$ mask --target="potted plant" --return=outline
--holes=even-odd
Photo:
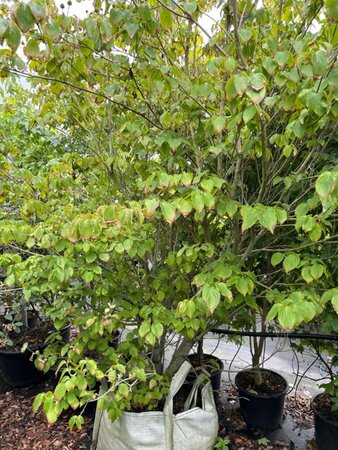
[[[304,350],[304,346],[314,351],[323,368],[323,383],[319,386],[324,390],[312,398],[311,403],[311,408],[314,414],[315,436],[317,444],[320,450],[327,450],[333,448],[338,437],[338,382],[337,363],[338,365],[337,352],[338,348],[337,341],[321,340],[309,340],[302,342],[301,350]],[[333,308],[329,308],[322,316],[315,329],[318,333],[337,335],[338,325],[337,315]],[[328,301],[337,295],[337,289],[332,289],[327,291],[324,300]]]
[[[338,376],[336,373],[331,382],[320,386],[324,388],[324,392],[318,394],[311,400],[311,408],[314,414],[315,434],[316,442],[320,450],[328,450],[334,447],[338,434],[337,394],[338,388]]]
[[[111,420],[122,418],[134,408],[153,409],[164,401],[170,382],[196,343],[209,331],[221,324],[230,324],[239,311],[249,316],[264,297],[268,302],[267,320],[277,320],[288,330],[321,314],[321,296],[306,285],[307,274],[301,275],[302,266],[319,264],[314,258],[307,260],[302,249],[334,246],[334,210],[337,203],[336,172],[331,144],[336,121],[335,90],[335,62],[331,43],[335,17],[331,7],[309,8],[307,16],[301,2],[296,2],[297,8],[282,2],[248,8],[244,2],[230,1],[221,8],[221,20],[211,36],[201,23],[204,12],[213,6],[214,2],[143,2],[95,2],[94,9],[83,18],[72,17],[48,3],[18,3],[10,14],[6,4],[1,4],[2,75],[25,76],[35,81],[36,121],[72,137],[70,151],[61,154],[35,172],[10,163],[1,165],[4,211],[0,225],[2,246],[19,248],[25,256],[8,264],[6,284],[22,286],[25,297],[50,292],[53,299],[44,311],[58,329],[70,321],[80,330],[75,340],[44,356],[46,365],[60,356],[60,380],[55,390],[38,396],[34,407],[43,406],[49,421],[54,422],[65,408],[77,408],[98,397],[92,388],[98,380],[106,380],[110,394],[102,404]],[[116,350],[108,345],[113,332],[121,328],[129,331]],[[322,26],[315,36],[309,30],[314,19]],[[270,253],[272,268],[266,285],[265,273]],[[73,416],[71,424],[81,426],[82,416]],[[22,41],[27,61],[19,58]],[[325,275],[316,268],[316,277]]]
[[[272,370],[262,368],[262,360],[264,360],[264,337],[260,336],[257,338],[250,338],[251,342],[250,346],[252,349],[252,368],[237,373],[235,377],[235,384],[237,388],[240,402],[240,411],[247,425],[251,427],[269,430],[273,430],[278,428],[282,425],[284,406],[284,402],[289,386],[285,378],[280,374]]]
[[[12,298],[9,304],[3,304],[3,312],[0,316],[0,364],[5,382],[13,387],[19,387],[26,386],[40,382],[46,378],[46,374],[43,370],[43,365],[39,358],[35,359],[38,353],[42,353],[46,345],[46,341],[50,343],[54,341],[54,336],[50,335],[55,331],[53,324],[50,320],[42,320],[37,311],[33,309],[27,309],[22,300],[17,302]],[[69,339],[70,324],[62,329],[59,337],[65,341]]]
[[[220,390],[221,386],[221,378],[222,372],[224,368],[224,364],[221,359],[212,354],[208,354],[203,352],[203,338],[198,341],[196,353],[192,353],[188,355],[187,359],[192,366],[192,370],[187,376],[185,386],[186,388],[190,389],[199,374],[204,373],[210,377],[212,387],[215,395]]]

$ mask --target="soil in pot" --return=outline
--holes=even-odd
[[[320,450],[331,450],[336,448],[338,440],[338,411],[332,411],[333,402],[329,395],[325,393],[321,393],[315,396],[311,402],[311,407],[314,413],[315,421],[315,432],[316,442]]]
[[[283,413],[285,396],[288,389],[288,385],[285,379],[280,375],[275,372],[265,369],[260,369],[262,382],[258,387],[255,383],[255,374],[253,370],[247,370],[238,373],[235,378],[235,382],[240,398],[240,411],[246,423],[249,427],[259,428],[267,430],[273,430],[280,427],[283,419]]]
[[[22,332],[18,333],[12,332],[9,336],[14,345],[3,350],[11,352],[20,351],[24,343],[28,342],[28,346],[30,350],[35,350],[45,345],[45,341],[52,332],[55,332],[55,329],[51,321],[41,321],[34,324],[34,326],[23,329]],[[64,341],[68,342],[70,337],[70,326],[66,326],[66,327],[59,331]]]

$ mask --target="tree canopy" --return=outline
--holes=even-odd
[[[0,3],[0,68],[2,77],[22,76],[31,79],[33,114],[38,125],[70,137],[47,165],[30,159],[31,144],[11,162],[7,158],[8,149],[2,152],[0,198],[4,207],[0,223],[1,263],[7,267],[7,285],[22,287],[27,302],[34,298],[60,329],[68,320],[81,330],[76,340],[61,349],[72,377],[60,382],[55,404],[48,400],[49,420],[54,421],[63,409],[92,397],[80,394],[104,376],[116,388],[115,403],[109,406],[113,416],[133,402],[149,404],[163,395],[155,389],[159,381],[175,372],[193,345],[205,332],[220,324],[249,327],[258,312],[266,322],[276,320],[286,331],[312,321],[326,310],[338,311],[337,262],[336,256],[338,187],[337,144],[337,7],[334,1],[229,1],[221,2],[161,0],[141,1],[94,1],[95,10],[82,19],[69,15],[50,1],[32,0],[27,3],[17,2],[10,10],[5,1]],[[114,330],[133,325],[118,353],[106,344]],[[174,332],[180,341],[168,365],[164,367],[163,353]],[[217,4],[222,18],[208,31],[203,20]],[[56,352],[40,358],[46,370],[57,361]],[[143,349],[151,349],[153,366],[139,356]],[[139,391],[134,379],[147,385],[150,391]],[[102,358],[88,358],[87,350],[98,352]],[[44,146],[38,146],[45,159]]]

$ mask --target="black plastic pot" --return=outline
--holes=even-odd
[[[0,350],[0,364],[5,382],[12,387],[20,387],[27,386],[41,382],[48,378],[49,374],[40,371],[35,367],[34,362],[30,360],[34,351],[38,350],[42,352],[46,346],[44,344],[39,346],[35,346],[31,349],[27,349],[25,352]],[[60,331],[61,336],[65,342],[68,342],[70,338],[70,324]]]
[[[246,371],[242,371],[237,374],[235,378],[235,384],[238,390],[240,401],[240,411],[248,427],[259,428],[265,430],[274,430],[281,427],[282,422],[285,396],[288,389],[288,383],[280,374],[266,369],[262,369],[263,371],[272,373],[281,378],[284,382],[285,387],[282,392],[269,396],[262,396],[258,395],[253,392],[249,392],[242,387],[241,382],[241,375]]]
[[[28,315],[27,319],[28,323],[28,327],[30,328],[34,328],[38,325],[39,319],[37,315]]]
[[[210,372],[210,379],[213,391],[216,391],[220,389],[221,385],[221,377],[224,366],[223,361],[216,357],[216,356],[203,353],[203,361],[211,361],[207,363],[206,371]],[[197,371],[192,370],[186,377],[185,385],[191,388],[192,385],[196,379],[198,375]],[[192,354],[187,357],[188,361],[192,364],[193,368],[195,365],[195,360],[198,354]]]
[[[322,395],[327,395],[323,393],[319,393],[311,401],[311,408],[314,413],[315,432],[315,436],[316,442],[320,450],[332,450],[337,448],[338,438],[338,424],[330,421],[321,414],[316,407],[314,403],[317,398]]]
[[[108,345],[116,350],[117,348],[118,347],[122,332],[119,330],[113,334],[113,338],[111,342]]]

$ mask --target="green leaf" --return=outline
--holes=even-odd
[[[54,408],[50,408],[46,414],[46,415],[48,422],[48,423],[52,424],[56,422],[58,417],[58,416]]]
[[[184,199],[180,201],[179,207],[180,213],[181,213],[183,217],[186,217],[191,213],[192,209],[192,203],[190,200]]]
[[[69,420],[69,427],[71,431],[72,431],[75,425],[76,425],[79,430],[81,429],[84,423],[84,417],[82,416],[72,416]]]
[[[160,12],[159,19],[160,22],[164,29],[166,29],[166,30],[172,27],[173,23],[173,18],[172,14],[168,9],[164,8],[162,8]]]
[[[337,0],[325,0],[325,5],[327,12],[328,17],[336,21],[338,21],[338,5]]]
[[[24,48],[24,54],[29,57],[34,58],[39,57],[40,55],[39,41],[38,41],[34,39],[30,39],[27,44]]]
[[[226,298],[232,301],[233,297],[233,295],[231,291],[225,283],[219,282],[218,284],[217,282],[217,287],[222,295]]]
[[[162,201],[161,204],[161,210],[164,218],[170,225],[175,221],[176,215],[176,210],[174,205],[166,201]]]
[[[194,1],[188,1],[190,2],[185,2],[183,6],[185,10],[186,11],[191,15],[197,10],[198,2]]]
[[[236,91],[234,83],[234,76],[231,76],[227,82],[226,85],[225,89],[227,97],[230,100],[234,99],[237,96]]]
[[[163,325],[159,322],[154,322],[151,326],[151,332],[155,335],[157,339],[160,339],[162,335],[164,330]]]
[[[251,39],[252,35],[252,31],[249,29],[241,29],[239,33],[241,40],[245,43],[249,41]]]
[[[154,214],[159,205],[159,203],[158,199],[154,198],[152,199],[146,199],[145,202],[145,207],[146,211],[145,214],[147,218],[151,218]]]
[[[250,82],[252,87],[255,91],[259,91],[265,87],[266,79],[262,73],[254,73],[254,74],[250,76]]]
[[[241,277],[236,283],[236,287],[239,292],[244,296],[246,296],[248,292],[249,288],[248,283],[246,279],[247,278]]]
[[[192,205],[194,209],[198,212],[199,212],[203,211],[204,207],[204,199],[201,193],[197,191],[194,191],[192,195]]]
[[[30,8],[27,4],[23,3],[20,3],[17,8],[14,12],[14,16],[17,24],[20,30],[25,33],[31,29],[34,25],[35,23],[35,19],[32,13]]]
[[[13,287],[15,284],[16,278],[15,280],[15,276],[12,272],[12,274],[8,275],[5,280],[5,284],[9,287]]]
[[[248,205],[243,205],[241,209],[241,215],[243,220],[242,227],[242,232],[250,228],[256,223],[258,218],[256,212],[254,208]]]
[[[277,217],[278,223],[283,224],[287,219],[288,218],[287,211],[284,210],[284,209],[277,207],[274,208],[276,217]]]
[[[280,323],[283,328],[287,330],[290,330],[295,326],[296,320],[295,314],[293,310],[289,305],[279,309],[278,318]]]
[[[303,278],[306,282],[308,284],[312,282],[313,280],[313,278],[311,274],[311,268],[308,266],[305,267],[304,266],[301,272]]]
[[[314,304],[310,302],[306,301],[303,301],[301,305],[302,318],[305,323],[307,323],[309,322],[315,317],[316,313],[316,308]]]
[[[131,22],[127,22],[124,26],[125,30],[126,30],[129,37],[132,38],[138,30],[139,29],[139,25],[136,23]]]
[[[279,66],[282,67],[286,64],[289,58],[289,53],[286,51],[282,51],[284,52],[277,52],[275,56],[275,58]]]
[[[125,383],[120,383],[122,384],[119,384],[118,388],[118,392],[120,395],[124,397],[128,397],[129,392],[129,388],[128,387]]]
[[[271,75],[273,75],[275,70],[276,65],[276,61],[272,58],[271,57],[267,57],[263,59],[262,64],[266,71]]]
[[[2,18],[0,18],[0,39],[2,39],[5,34],[7,30],[9,25],[7,20]]]
[[[82,277],[84,281],[88,284],[89,283],[93,280],[94,276],[93,272],[86,271],[86,272],[82,274]]]
[[[336,295],[332,297],[331,301],[332,305],[338,315],[338,295]]]
[[[259,91],[256,91],[250,88],[247,93],[247,94],[252,101],[255,105],[259,105],[264,99],[266,94],[266,89],[264,88]]]
[[[146,376],[145,370],[140,368],[136,368],[134,372],[136,378],[137,377],[140,381],[145,382],[146,382],[147,377]]]
[[[311,276],[316,280],[318,280],[323,275],[325,271],[325,267],[321,264],[315,263],[311,266]]]
[[[110,258],[109,254],[107,253],[100,253],[99,255],[99,259],[104,262],[108,262]]]
[[[225,126],[226,122],[226,117],[224,116],[217,116],[212,118],[212,123],[213,127],[216,132],[217,133],[221,133]]]
[[[57,385],[54,391],[54,393],[56,400],[61,401],[65,395],[66,393],[66,389],[65,384],[62,383]]]
[[[237,211],[239,206],[238,203],[233,200],[230,199],[226,202],[225,207],[226,213],[227,213],[230,218],[231,218],[235,215]]]
[[[220,293],[218,289],[216,287],[207,285],[203,287],[202,293],[202,297],[207,306],[209,311],[213,313],[215,309],[216,309],[220,302]]]
[[[223,68],[226,73],[230,73],[236,69],[237,68],[237,64],[236,60],[232,57],[226,57],[223,66]]]
[[[296,120],[293,125],[293,127],[292,129],[295,136],[300,139],[303,138],[304,134],[305,134],[306,128],[299,120]]]
[[[284,258],[284,254],[280,252],[277,252],[272,255],[271,262],[272,266],[274,267],[280,263]]]
[[[328,64],[327,58],[327,54],[324,50],[319,50],[314,53],[314,54],[312,58],[312,62],[314,75],[322,75],[326,72]]]
[[[315,92],[311,92],[306,98],[306,104],[307,108],[311,111],[315,111],[318,107],[320,104],[321,100],[321,96],[320,94]]]
[[[201,187],[207,192],[211,193],[213,191],[214,187],[214,183],[212,179],[203,179],[201,182]]]
[[[286,145],[283,149],[283,155],[287,158],[288,158],[292,155],[293,151],[294,150],[293,145],[289,144],[290,145]]]
[[[277,315],[282,306],[282,305],[277,303],[272,306],[267,315],[266,321],[268,322],[274,319]]]
[[[4,36],[6,39],[8,46],[12,48],[14,50],[16,50],[20,44],[21,40],[21,34],[19,28],[14,24],[10,23]]]
[[[245,124],[249,122],[256,114],[257,111],[255,106],[253,105],[250,106],[244,110],[243,115],[243,119]]]
[[[248,79],[246,76],[242,75],[239,74],[234,77],[234,86],[237,94],[241,96],[244,94],[247,89],[248,85]]]
[[[269,207],[266,207],[263,212],[259,215],[259,223],[260,223],[262,227],[267,229],[272,233],[274,233],[274,230],[277,223],[277,218],[274,209]]]
[[[327,199],[328,195],[332,193],[335,188],[336,182],[331,172],[326,171],[321,174],[318,178],[315,184],[315,188],[317,193],[322,199]]]
[[[151,328],[151,325],[149,320],[144,320],[146,321],[143,321],[139,329],[139,333],[140,337],[143,337],[150,332]]]
[[[283,264],[283,266],[285,270],[286,273],[288,273],[298,267],[300,263],[300,259],[298,255],[296,254],[290,254],[284,259]]]
[[[189,172],[186,172],[181,175],[181,180],[184,186],[186,186],[186,187],[191,185],[193,178],[193,174]]]
[[[31,0],[28,4],[32,14],[37,21],[38,21],[46,16],[47,12],[46,8],[42,0]]]
[[[308,233],[309,237],[312,242],[316,242],[321,238],[322,230],[322,229],[319,223],[316,223],[313,229]]]
[[[203,194],[203,198],[204,204],[207,208],[211,209],[214,208],[215,204],[215,197],[209,192],[204,192]]]
[[[36,412],[40,407],[41,406],[45,396],[45,393],[39,393],[35,398],[33,404],[33,411]]]

